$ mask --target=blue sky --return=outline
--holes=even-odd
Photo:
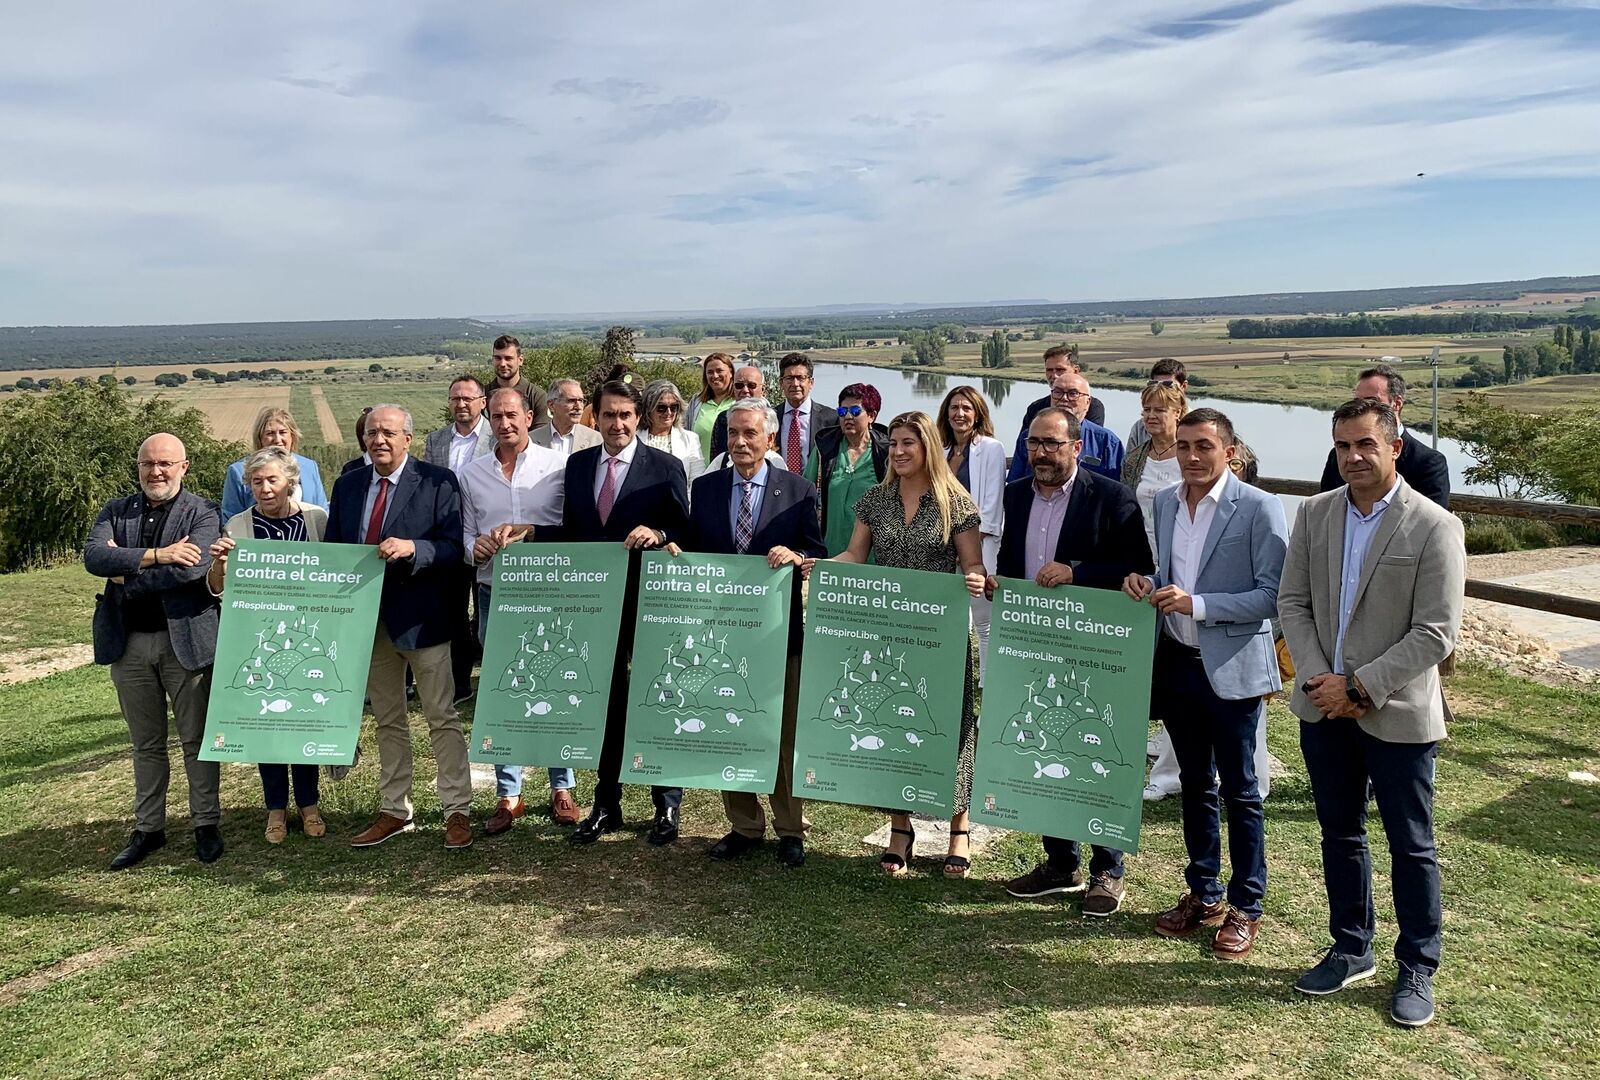
[[[681,309],[1033,298],[1071,300],[1363,287],[1600,272],[1600,2],[1387,4],[1349,0],[842,4],[615,3],[576,5],[374,3],[339,5],[282,1],[269,6],[192,3],[38,5],[7,12],[0,71],[0,324],[117,323]]]

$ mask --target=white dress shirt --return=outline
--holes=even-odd
[[[593,485],[593,493],[597,508],[600,493],[604,485],[608,470],[608,462],[615,460],[614,496],[619,496],[639,444],[636,436],[624,450],[612,457],[602,443],[602,452],[597,463]]]
[[[360,539],[365,542],[368,525],[378,492],[378,483],[386,480],[398,485],[405,468],[409,463],[409,454],[402,455],[396,468],[386,477],[380,477],[375,468],[364,499],[362,513],[358,526]],[[396,486],[389,490],[386,502],[383,523],[392,514],[395,504]]]
[[[475,564],[473,546],[477,538],[504,524],[532,524],[537,527],[561,525],[564,506],[564,484],[565,456],[555,451],[530,442],[517,457],[511,478],[506,478],[497,452],[472,460],[460,476],[464,546],[466,562]],[[478,566],[477,579],[481,584],[492,584],[492,559],[488,559]]]
[[[449,466],[459,477],[467,465],[473,460],[480,436],[487,426],[487,418],[481,415],[476,425],[465,435],[460,434],[458,427],[452,425],[452,438],[449,450]]]
[[[1180,642],[1193,648],[1199,648],[1198,633],[1194,623],[1205,621],[1204,599],[1193,591],[1201,566],[1201,558],[1229,472],[1225,469],[1214,484],[1199,501],[1191,518],[1183,489],[1178,491],[1170,564],[1170,582],[1191,596],[1193,610],[1192,617],[1175,613],[1165,616],[1165,632]]]
[[[559,434],[552,423],[550,434],[550,450],[569,457],[574,451],[576,424],[569,428],[566,434]]]

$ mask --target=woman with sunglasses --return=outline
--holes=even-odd
[[[998,555],[1003,517],[1003,494],[1006,470],[1005,447],[996,439],[987,403],[977,389],[969,385],[959,385],[950,390],[941,404],[938,419],[938,431],[944,443],[947,463],[952,473],[978,506],[981,518],[980,528],[983,560],[988,572],[993,575]],[[993,602],[980,595],[972,598],[971,611],[979,646],[979,687],[983,685]]]
[[[961,573],[971,595],[982,594],[986,577],[979,538],[980,516],[976,505],[950,471],[933,421],[926,413],[915,411],[897,415],[888,427],[889,474],[859,500],[851,541],[844,552],[833,557],[841,562],[864,563],[872,556],[882,566],[940,573]],[[960,716],[956,778],[948,853],[942,870],[947,877],[966,878],[971,869],[968,821],[976,735],[977,642],[969,624],[966,635],[968,658]],[[891,836],[879,867],[893,877],[907,873],[915,842],[911,816],[902,809],[889,809]]]
[[[713,352],[706,356],[702,365],[702,391],[689,402],[684,424],[699,438],[702,460],[709,458],[713,431],[718,416],[733,404],[737,396],[733,387],[734,365],[733,358],[725,352]]]
[[[888,430],[874,422],[881,408],[881,394],[871,384],[856,383],[845,386],[839,394],[838,427],[818,430],[803,473],[819,490],[824,545],[831,557],[847,549],[855,526],[855,507],[865,492],[884,478],[888,455]]]
[[[642,440],[645,444],[673,455],[683,463],[687,479],[690,483],[705,470],[705,462],[701,451],[700,440],[684,426],[685,407],[683,397],[675,383],[668,379],[658,379],[649,383],[644,390],[644,423],[647,427]]]

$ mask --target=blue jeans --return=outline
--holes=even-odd
[[[1393,954],[1403,964],[1431,974],[1439,967],[1442,917],[1441,882],[1432,827],[1432,809],[1437,743],[1388,743],[1369,734],[1352,719],[1324,719],[1316,723],[1300,723],[1301,743],[1322,836],[1321,847],[1329,909],[1329,928],[1338,952],[1360,956],[1370,951],[1375,929],[1370,853],[1366,833],[1367,790],[1370,777],[1390,849],[1392,892],[1399,932]]]
[[[263,788],[265,809],[270,810],[287,810],[291,777],[292,776],[296,807],[316,806],[319,801],[319,779],[317,766],[308,764],[281,764],[263,763],[258,766]]]
[[[495,771],[497,796],[501,798],[521,797],[523,765],[500,766],[496,764]],[[476,585],[477,635],[480,645],[485,642],[490,604],[491,587],[479,581]],[[574,771],[565,767],[549,767],[548,773],[551,790],[572,789],[575,785]]]
[[[1190,892],[1203,903],[1212,904],[1224,899],[1221,882],[1221,810],[1226,808],[1231,871],[1226,893],[1228,903],[1253,919],[1261,915],[1267,877],[1263,805],[1255,772],[1255,749],[1259,715],[1264,706],[1261,697],[1238,700],[1221,699],[1212,689],[1199,652],[1163,635],[1157,648],[1151,709],[1164,719],[1179,765],[1184,836],[1189,862],[1184,875]]]

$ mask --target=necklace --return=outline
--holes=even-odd
[[[1176,440],[1175,438],[1164,447],[1158,447],[1153,438],[1151,442],[1151,447],[1150,456],[1159,458],[1162,457],[1174,448]]]

